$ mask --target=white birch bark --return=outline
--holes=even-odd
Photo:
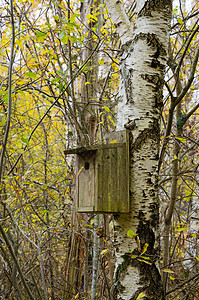
[[[115,226],[116,234],[115,240],[116,258],[117,263],[115,273],[114,299],[135,300],[141,292],[146,294],[145,299],[164,299],[161,279],[158,266],[159,252],[159,207],[157,191],[157,172],[159,148],[160,120],[162,101],[162,92],[167,53],[171,13],[171,0],[160,1],[154,0],[149,1],[143,0],[137,1],[136,16],[134,29],[129,29],[129,22],[122,16],[126,13],[122,10],[120,1],[106,0],[112,18],[116,24],[123,46],[123,52],[120,65],[120,85],[117,124],[117,130],[126,128],[130,130],[130,213],[117,217]],[[139,256],[146,242],[148,245],[147,252],[143,255],[150,257],[151,266],[144,262],[138,261],[139,257],[132,259],[132,255]],[[135,239],[128,237],[127,233],[129,229],[133,230],[138,235]],[[131,255],[126,251],[132,251]]]
[[[184,268],[188,270],[190,273],[194,273],[197,274],[199,270],[198,264],[196,258],[199,254],[198,234],[199,230],[199,208],[198,193],[195,193],[192,199],[191,212],[190,223],[190,227],[188,231],[188,235],[186,244],[185,259],[183,263]]]

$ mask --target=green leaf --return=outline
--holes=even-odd
[[[39,31],[37,33],[36,31],[36,35],[38,38],[42,38],[46,37],[47,34],[43,32]]]
[[[89,224],[84,223],[83,226],[85,226],[93,229],[93,226]]]
[[[4,126],[6,122],[6,120],[4,120],[0,122],[0,126]]]
[[[179,24],[183,24],[183,20],[180,18],[177,19],[177,20]]]
[[[60,92],[63,92],[63,84],[64,83],[60,82],[59,87]]]
[[[110,109],[106,106],[104,106],[104,109],[108,112],[110,112]]]
[[[29,142],[28,139],[26,139],[22,137],[21,140],[21,141],[27,145],[28,146],[29,146]]]
[[[62,31],[61,33],[60,31],[59,37],[61,41],[65,44],[67,44],[68,40],[68,37],[64,31]]]
[[[59,21],[59,16],[53,16],[53,18],[57,21]]]
[[[129,237],[135,238],[138,234],[137,234],[132,230],[128,230],[127,235]]]
[[[44,189],[47,189],[47,184],[45,184],[40,188]]]
[[[58,78],[55,78],[51,80],[52,85],[53,84],[58,82],[62,79]]]
[[[17,94],[25,95],[25,92],[21,90],[18,90],[14,93]]]
[[[141,258],[143,258],[145,260],[150,260],[150,257],[141,256]]]
[[[134,250],[129,250],[131,251],[127,251],[125,252],[130,254],[133,253]]]
[[[37,77],[37,75],[35,73],[31,72],[27,72],[23,75],[25,75],[33,79],[36,79]]]
[[[60,70],[55,71],[59,74],[59,75],[64,76],[64,72]]]

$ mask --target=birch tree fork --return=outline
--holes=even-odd
[[[133,29],[120,1],[107,0],[106,2],[111,16],[122,42],[122,52],[120,64],[120,86],[118,102],[117,130],[129,129],[130,133],[130,213],[117,217],[115,229],[116,235],[115,240],[116,258],[115,281],[113,291],[114,299],[128,299],[135,300],[139,295],[143,295],[144,299],[164,299],[164,296],[158,262],[159,258],[159,208],[157,188],[160,130],[160,120],[162,104],[162,94],[167,54],[172,5],[172,0],[137,0],[135,25]],[[127,236],[128,230],[132,232]]]

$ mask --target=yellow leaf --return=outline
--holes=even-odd
[[[98,21],[97,17],[93,15],[89,14],[86,15],[87,21],[88,23]]]
[[[87,85],[91,83],[87,81],[86,83],[85,81],[85,85]]]
[[[104,63],[104,58],[103,58],[99,60],[98,63],[99,65],[103,65]]]
[[[110,144],[113,143],[117,143],[117,141],[116,140],[112,140],[110,143]]]
[[[75,295],[75,299],[78,299],[79,297],[79,293]]]
[[[115,124],[113,120],[109,114],[108,118],[115,127]]]
[[[136,299],[136,300],[140,300],[146,296],[146,292],[141,292]]]
[[[84,168],[84,166],[82,166],[78,173],[78,177],[79,175]]]
[[[146,252],[149,245],[150,244],[146,243],[145,244],[142,251],[141,255],[145,253]]]
[[[188,238],[196,237],[196,233],[192,233],[194,234],[187,235],[187,239]]]
[[[137,255],[132,255],[131,258],[133,259],[135,259],[139,256]]]
[[[102,237],[104,242],[105,242],[106,245],[107,243],[107,242],[105,238],[103,237]]]
[[[173,273],[175,272],[169,269],[166,269],[166,268],[162,270],[164,272],[169,273]]]
[[[92,37],[94,41],[97,41],[98,39],[99,38],[95,35],[92,36]]]
[[[196,258],[199,262],[199,255],[197,255]]]
[[[186,143],[186,139],[185,138],[175,137],[176,139],[184,143]]]
[[[170,277],[171,280],[175,280],[175,277],[171,276]]]
[[[111,251],[108,249],[103,249],[100,254],[101,254],[102,258],[103,257],[108,253]]]
[[[180,228],[175,228],[176,233],[177,232],[186,231],[190,228],[188,227],[178,227]]]
[[[152,263],[148,261],[146,261],[142,259],[140,259],[140,258],[136,260],[143,262],[147,264],[152,265]]]

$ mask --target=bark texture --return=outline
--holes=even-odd
[[[157,184],[159,152],[160,119],[162,104],[162,93],[167,55],[171,14],[172,1],[162,0],[141,0],[137,2],[137,12],[133,34],[131,39],[123,37],[123,53],[121,58],[120,71],[120,86],[117,125],[118,130],[125,128],[130,129],[130,192],[131,198],[130,209],[130,213],[117,216],[115,230],[116,268],[115,272],[114,299],[136,300],[140,293],[143,293],[143,299],[164,299],[163,291],[158,262],[159,258],[159,207],[157,189]],[[128,237],[127,232],[131,229],[137,234],[135,238]],[[111,14],[111,5],[108,4],[113,1],[106,1]],[[115,6],[121,5],[120,1],[115,1]],[[142,255],[143,249],[148,246],[147,251]],[[116,14],[117,9],[116,7],[113,14]],[[128,29],[129,24],[127,21],[126,25]],[[118,32],[121,37],[123,32]],[[116,19],[119,25],[118,16]],[[124,23],[124,18],[120,21]],[[149,259],[142,258],[147,256]]]

